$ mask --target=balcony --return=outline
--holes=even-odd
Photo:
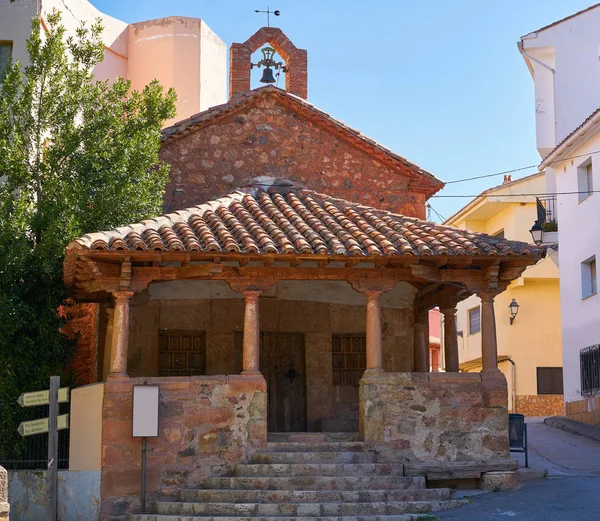
[[[557,203],[557,196],[547,196],[536,198],[537,212],[537,220],[536,225],[539,225],[538,230],[541,226],[541,237],[540,242],[547,244],[550,243],[558,243],[558,226]]]

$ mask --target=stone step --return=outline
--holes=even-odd
[[[259,450],[258,453],[283,452],[342,452],[346,451],[351,452],[361,452],[366,451],[364,443],[356,441],[344,441],[340,442],[327,441],[318,443],[298,442],[268,442],[265,447]]]
[[[219,489],[208,490],[198,489],[183,489],[180,493],[180,499],[187,502],[248,503],[276,503],[280,502],[303,503],[318,503],[341,502],[353,503],[358,502],[387,502],[447,500],[451,498],[451,490],[446,488],[430,489],[376,490],[353,491],[337,490],[241,490]]]
[[[359,433],[345,432],[284,432],[278,433],[268,433],[267,438],[268,442],[292,442],[309,443],[332,442],[338,442],[361,441],[361,437]]]
[[[376,463],[377,457],[374,452],[343,452],[340,451],[336,452],[258,452],[253,455],[250,461],[252,463],[272,464],[275,463],[338,463],[342,464],[355,463]]]
[[[249,476],[265,477],[286,476],[294,477],[309,476],[317,476],[321,477],[332,476],[403,476],[404,473],[402,464],[387,464],[377,463],[355,464],[317,463],[304,463],[292,464],[288,463],[260,464],[257,463],[253,464],[240,464],[235,467],[234,475],[242,477]]]
[[[339,490],[360,491],[364,490],[417,489],[425,489],[425,478],[421,476],[410,476],[412,477],[390,475],[384,476],[317,476],[281,477],[207,477],[202,479],[201,486],[205,489],[283,490]]]
[[[399,515],[353,516],[309,517],[278,516],[276,517],[219,517],[218,521],[432,521],[431,514],[403,514]],[[215,517],[205,516],[169,515],[160,514],[129,514],[128,521],[214,521]]]
[[[240,517],[265,517],[288,516],[308,517],[349,516],[364,516],[393,515],[411,513],[420,513],[435,512],[445,509],[453,508],[463,505],[465,501],[420,501],[398,502],[370,502],[348,503],[339,502],[327,503],[204,503],[178,502],[157,502],[154,507],[157,514],[193,516]]]

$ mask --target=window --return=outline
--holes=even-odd
[[[159,376],[183,376],[202,375],[206,374],[206,337],[204,332],[196,331],[183,331],[159,330]]]
[[[7,67],[9,62],[12,55],[12,42],[8,41],[0,41],[0,82],[2,81],[6,67]]]
[[[494,237],[499,239],[503,239],[505,238],[504,229],[502,229],[491,235]]]
[[[600,345],[595,345],[585,348],[580,351],[580,365],[581,387],[581,394],[584,396],[592,396],[600,392]]]
[[[582,300],[597,293],[597,287],[596,264],[595,256],[593,256],[581,263],[582,292]]]
[[[469,321],[469,334],[472,335],[477,333],[481,331],[480,310],[479,306],[468,311]]]
[[[591,159],[585,163],[577,169],[578,193],[579,202],[581,202],[589,197],[593,192],[593,167]]]
[[[537,394],[563,394],[563,380],[562,367],[537,367]]]
[[[366,368],[366,335],[336,335],[332,335],[332,361],[333,385],[347,385],[358,386],[360,380]]]

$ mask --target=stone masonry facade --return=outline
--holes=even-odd
[[[509,457],[507,394],[506,378],[499,372],[487,373],[386,373],[365,375],[361,382],[361,429],[366,444],[378,450],[381,461],[398,461],[409,467],[424,464],[443,465],[473,463],[484,461],[505,460]]]
[[[286,96],[266,95],[256,97],[256,101],[237,112],[226,114],[210,125],[201,126],[163,141],[160,158],[171,165],[170,179],[165,194],[165,211],[172,211],[204,203],[240,188],[264,188],[275,179],[285,178],[315,191],[408,216],[425,218],[425,194],[409,186],[411,176],[408,167],[405,175],[398,169],[383,163],[345,138],[343,132],[335,133],[320,126],[317,119],[290,109],[283,101]]]
[[[227,475],[232,464],[247,460],[256,449],[265,445],[267,433],[266,412],[266,387],[263,377],[231,376],[181,377],[132,379],[125,381],[108,381],[105,385],[102,442],[102,469],[101,484],[102,506],[101,519],[119,519],[129,512],[139,510],[141,483],[141,438],[132,438],[132,386],[146,383],[160,385],[159,422],[159,438],[148,438],[147,459],[147,500],[149,504],[159,499],[175,497],[182,487],[195,487],[201,477]]]
[[[517,395],[515,412],[531,417],[532,416],[560,416],[564,415],[565,406],[564,403],[564,395]]]

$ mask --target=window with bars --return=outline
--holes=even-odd
[[[206,336],[205,332],[199,331],[189,331],[159,330],[159,376],[187,376],[202,375],[206,374]]]
[[[475,334],[480,332],[481,328],[480,311],[480,306],[468,310],[469,333],[470,335]]]
[[[581,202],[589,197],[593,192],[593,165],[591,159],[590,159],[576,170],[578,170],[577,182],[578,180],[578,194],[579,202]]]
[[[0,83],[4,76],[5,71],[10,61],[12,54],[12,49],[13,45],[12,41],[0,41]]]
[[[586,298],[596,294],[597,292],[597,284],[596,261],[595,256],[593,256],[581,263],[582,292],[582,298]]]
[[[360,335],[336,334],[332,336],[332,361],[333,385],[345,385],[358,386],[360,380],[366,368],[366,335]]]
[[[562,367],[536,367],[537,377],[537,394],[563,394],[563,378]]]
[[[600,345],[595,345],[584,348],[580,352],[580,366],[581,394],[584,396],[593,396],[600,393]]]

